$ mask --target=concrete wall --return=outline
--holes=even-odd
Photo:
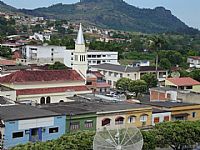
[[[1,96],[5,97],[14,101],[16,100],[16,91],[14,90],[10,91],[0,91],[0,96]]]
[[[193,103],[200,104],[200,93],[186,92],[188,93],[178,92],[178,96],[177,96],[179,101],[180,100],[183,102],[189,103]]]
[[[64,81],[60,82],[59,81],[55,82],[47,82],[41,83],[43,82],[38,82],[23,84],[1,84],[4,85],[7,87],[9,87],[16,90],[25,89],[30,89],[45,88],[63,87],[72,86],[80,86],[85,85],[85,81]]]

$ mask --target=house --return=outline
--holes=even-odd
[[[66,117],[60,114],[50,111],[37,108],[32,106],[24,105],[11,105],[7,106],[0,106],[0,129],[2,137],[3,145],[4,148],[10,148],[19,144],[25,144],[29,142],[35,142],[40,141],[44,142],[50,140],[56,139],[63,135],[65,132],[65,121]]]
[[[189,67],[192,68],[200,68],[200,56],[190,56],[189,58],[188,56],[187,63],[189,63]]]
[[[89,66],[94,65],[102,64],[104,63],[115,64],[119,64],[118,59],[118,52],[105,51],[95,50],[88,50],[87,53],[87,57]]]
[[[176,101],[180,102],[191,103],[200,104],[200,98],[199,100],[200,94],[200,93],[190,91],[186,90],[177,90],[176,88],[162,87],[157,87],[155,88],[151,88],[150,91],[150,101]]]
[[[33,104],[38,103],[36,104],[55,103],[61,101],[69,101],[67,97],[74,96],[72,95],[87,93],[91,93],[91,92],[85,85],[85,81],[80,74],[79,74],[74,70],[68,69],[70,70],[23,70],[12,73],[6,76],[0,78],[0,83],[4,86],[16,90],[16,100],[19,101],[25,101],[30,100]]]
[[[180,78],[167,78],[165,81],[165,85],[166,87],[170,87],[177,88],[179,90],[187,90],[200,93],[200,82],[197,81],[189,77],[182,77]]]
[[[135,61],[129,66],[135,67],[146,66],[150,66],[150,61],[146,60],[137,60],[139,61]]]
[[[159,123],[170,121],[171,121],[171,112],[167,110],[157,109],[159,108],[153,108],[152,115],[152,124],[153,126]]]
[[[89,71],[87,74],[87,80],[86,85],[89,89],[93,90],[94,93],[108,93],[110,90],[110,85],[107,83],[106,82],[104,75],[103,76],[100,72],[96,71]]]
[[[90,70],[93,71],[100,71],[105,77],[107,83],[111,85],[112,88],[116,86],[116,82],[121,78],[124,77],[129,78],[133,80],[137,80],[142,78],[141,77],[145,74],[149,73],[153,73],[156,74],[156,68],[151,66],[135,67],[125,66],[113,64],[102,64],[98,65],[90,66]],[[165,70],[161,70],[163,69],[158,68],[158,71],[157,76],[159,80],[160,81],[164,81],[167,76],[168,76],[168,72]]]
[[[169,112],[171,112],[171,121],[183,120],[194,121],[199,120],[200,118],[200,104],[185,103],[181,102],[176,102],[167,101],[163,102],[142,102],[142,104],[149,105],[150,105],[155,108],[162,109],[160,110],[165,110]]]

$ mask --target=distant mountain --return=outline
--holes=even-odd
[[[0,2],[0,12],[19,12],[19,10],[13,7],[8,5],[1,1]]]
[[[142,32],[147,33],[170,32],[195,34],[200,32],[195,29],[189,27],[184,23],[176,17],[168,10],[162,7],[158,7],[154,9],[141,9],[128,4],[122,0],[82,0],[75,4],[63,4],[61,3],[47,7],[30,10],[25,9],[19,10],[24,13],[35,16],[42,16],[47,18],[60,19],[65,19],[72,22],[81,22],[87,24],[94,25],[99,27],[120,30]]]

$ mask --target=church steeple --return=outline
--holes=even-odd
[[[73,63],[73,67],[72,68],[78,72],[84,79],[86,79],[88,67],[87,56],[87,51],[85,46],[85,42],[83,34],[82,26],[80,23],[80,25],[77,37],[75,44],[74,59]]]
[[[76,43],[76,44],[80,45],[84,45],[85,43],[85,41],[83,35],[82,25],[80,22],[80,25],[77,38]]]

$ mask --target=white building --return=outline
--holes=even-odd
[[[22,54],[24,57],[24,59],[19,59],[20,63],[25,64],[37,64],[41,65],[46,64],[52,64],[58,61],[65,64],[66,66],[71,67],[73,62],[73,50],[67,50],[66,47],[62,46],[50,46],[52,45],[41,46],[27,45],[22,48]]]
[[[118,61],[118,52],[101,51],[99,51],[89,50],[87,53],[87,57],[89,65],[96,65],[105,63],[114,64],[119,64]]]
[[[119,79],[124,77],[127,78],[134,80],[139,80],[144,74],[151,73],[156,74],[156,68],[152,66],[148,66],[136,67],[125,66],[113,64],[109,64],[105,63],[107,64],[102,64],[98,65],[90,66],[90,70],[93,71],[100,71],[105,77],[106,82],[112,86],[110,87],[114,87],[115,88],[116,83]],[[166,81],[165,80],[165,79],[168,75],[168,71],[160,68],[158,68],[157,77],[160,82]]]
[[[166,110],[164,110],[153,108],[152,117],[152,124],[153,126],[157,124],[157,123],[168,122],[166,121],[171,121],[171,112]]]
[[[88,64],[86,65],[94,65],[106,63],[113,64],[119,64],[118,61],[118,52],[101,51],[97,51],[91,50],[87,51],[87,49],[85,46],[85,41],[83,35],[82,27],[80,24],[80,28],[79,30],[77,39],[75,43],[75,50],[66,49],[66,47],[64,46],[55,46],[47,45],[39,46],[31,45],[27,45],[22,48],[22,54],[25,58],[23,59],[18,60],[19,62],[20,63],[28,65],[29,64],[36,64],[41,65],[48,64],[52,64],[58,61],[65,64],[67,66],[71,68],[75,65],[82,65],[86,63]],[[77,59],[80,63],[81,60],[81,64],[77,64]]]
[[[192,56],[188,58],[187,62],[189,63],[189,67],[192,68],[200,68],[200,56]]]
[[[140,61],[135,61],[130,65],[133,67],[147,66],[150,66],[150,61],[146,60],[138,60]]]

